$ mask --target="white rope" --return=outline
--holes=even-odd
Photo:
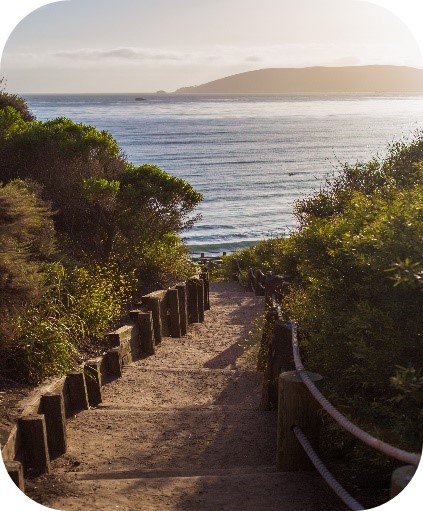
[[[339,483],[328,470],[316,453],[301,429],[297,426],[293,426],[292,430],[301,445],[309,458],[317,470],[325,481],[341,500],[353,511],[361,511],[365,509],[362,505],[351,496]]]
[[[309,377],[301,361],[299,350],[297,335],[297,327],[295,322],[291,321],[293,351],[295,366],[303,383],[306,385],[313,396],[328,413],[342,426],[348,431],[363,442],[375,449],[387,455],[396,459],[415,466],[419,464],[421,458],[420,454],[408,452],[390,445],[370,435],[354,424],[337,410],[320,392]]]

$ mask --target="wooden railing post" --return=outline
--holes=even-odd
[[[277,471],[306,471],[315,469],[292,431],[292,426],[299,426],[302,430],[315,450],[318,450],[320,424],[319,405],[300,378],[298,371],[291,371],[280,374],[279,380],[278,426],[277,431]],[[320,381],[322,376],[308,372],[307,374],[313,382]]]
[[[278,401],[278,386],[279,376],[281,372],[291,371],[295,370],[295,366],[293,357],[292,342],[292,332],[290,323],[275,319],[273,325],[273,331],[270,338],[268,353],[267,368],[265,382],[267,389],[263,394],[262,409],[276,409]]]

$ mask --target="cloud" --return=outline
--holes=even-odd
[[[53,53],[52,56],[58,58],[73,59],[95,61],[99,61],[107,59],[111,59],[135,61],[158,60],[163,61],[167,60],[174,61],[179,61],[189,57],[189,54],[178,52],[173,52],[150,49],[143,49],[127,47],[120,47],[122,48],[106,49],[101,49],[85,48],[66,51],[61,51]]]
[[[402,55],[392,43],[373,45],[358,43],[342,46],[329,43],[306,44],[302,43],[286,43],[282,45],[242,46],[217,45],[200,47],[194,49],[180,48],[128,47],[102,48],[82,48],[55,50],[50,52],[24,53],[9,53],[4,55],[2,65],[6,69],[72,69],[76,70],[103,69],[143,69],[147,72],[154,72],[159,69],[188,70],[197,73],[202,69],[206,72],[226,74],[240,72],[257,68],[276,67],[302,67],[318,65],[327,65],[390,64],[413,65],[413,58]]]

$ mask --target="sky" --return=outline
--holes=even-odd
[[[5,44],[0,67],[0,76],[7,78],[7,89],[17,93],[45,92],[154,92],[158,90],[173,91],[181,87],[200,84],[226,76],[246,71],[274,67],[336,66],[378,64],[403,65],[422,68],[423,62],[419,45],[408,26],[391,11],[373,2],[354,0],[145,0],[68,0],[45,5],[28,15],[16,26]]]

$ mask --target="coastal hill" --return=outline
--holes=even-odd
[[[255,94],[266,93],[270,94],[285,93],[353,93],[378,92],[407,93],[416,93],[423,92],[423,70],[404,66],[370,65],[368,66],[333,67],[273,68],[246,72],[226,77],[196,86],[179,88],[175,93],[188,94],[204,93],[209,94],[217,93],[230,94]]]

